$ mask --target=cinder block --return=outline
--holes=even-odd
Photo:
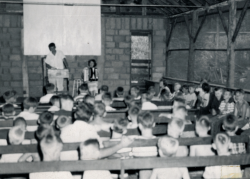
[[[30,82],[29,80],[29,85],[34,87],[35,86],[42,86],[43,85],[43,81],[42,80],[40,81],[35,81],[31,80]]]
[[[29,74],[29,80],[32,80],[30,81],[35,80],[42,80],[42,74],[30,73]]]
[[[15,80],[22,80],[22,74],[12,74],[12,79]]]
[[[137,25],[136,18],[131,18],[131,19],[130,23],[131,21],[130,27],[132,30],[136,29]]]
[[[20,81],[12,81],[11,83],[11,87],[22,87],[22,82]]]
[[[127,73],[126,68],[114,68],[114,73],[124,74]]]
[[[158,79],[159,77],[159,79],[164,75],[161,73],[154,73],[153,72],[152,77]]]
[[[157,73],[161,72],[165,72],[165,67],[154,67],[153,70],[153,72],[159,72]]]
[[[129,80],[130,78],[130,74],[120,74],[120,79],[122,79]],[[124,82],[124,84],[125,84],[125,83]]]
[[[106,35],[116,35],[116,31],[114,30],[106,30]]]
[[[2,71],[3,74],[10,74],[10,72],[9,68],[3,68]]]
[[[21,55],[10,55],[10,58],[8,59],[15,61],[20,61],[21,59]],[[2,51],[2,50],[1,49],[1,51]]]
[[[105,65],[103,66],[107,67],[111,67],[112,63],[113,62],[107,61],[105,61]]]
[[[119,48],[131,48],[131,44],[129,43],[124,42],[120,42],[119,44]]]
[[[164,49],[154,49],[153,52],[153,54],[164,54]]]
[[[154,48],[158,49],[159,48],[163,49],[166,48],[166,43],[162,42],[155,42],[154,44]]]
[[[21,47],[21,41],[19,40],[11,40],[10,43],[10,47]]]
[[[126,85],[130,85],[130,80],[126,80]]]
[[[11,62],[11,64],[12,67],[17,67],[22,68],[22,62],[20,61],[15,61]]]
[[[164,42],[166,37],[167,36],[160,36],[157,35],[153,36],[153,41],[156,42]]]
[[[116,25],[116,21],[115,18],[110,18],[110,29],[115,29]]]
[[[130,67],[130,62],[124,62],[124,66],[126,67]]]
[[[137,29],[142,29],[142,18],[137,18]]]
[[[21,54],[21,49],[19,48],[12,48],[12,54]]]
[[[122,49],[113,49],[112,53],[115,54],[123,54],[124,52],[124,50]]]
[[[106,23],[105,24],[106,29],[110,29],[110,18],[105,18]]]
[[[112,54],[113,52],[113,50],[111,49],[106,49],[106,54]]]
[[[114,36],[114,42],[125,42],[126,40],[126,36]]]
[[[0,34],[0,38],[1,42],[3,40],[10,40],[11,37],[9,33],[4,33]]]
[[[1,67],[10,67],[11,66],[11,62],[9,61],[2,61],[1,63]]]
[[[112,66],[117,68],[118,67],[123,67],[123,62],[118,62],[114,61],[116,62],[112,62]]]
[[[42,74],[42,68],[40,67],[33,67],[31,68],[32,67],[28,68],[28,73],[35,73]]]
[[[107,42],[105,43],[106,47],[107,48],[115,48],[115,42]]]
[[[119,79],[119,74],[113,74],[115,73],[111,74],[108,75],[108,79]]]
[[[116,29],[121,29],[121,18],[119,17],[117,18],[115,18],[116,24]]]
[[[11,74],[16,73],[22,73],[22,68],[18,67],[12,67],[11,66],[10,71]]]
[[[66,59],[67,63],[75,63],[76,61],[75,56],[66,56]]]
[[[126,36],[126,42],[131,42],[131,36]]]
[[[104,73],[113,73],[114,72],[114,68],[104,68]]]
[[[75,63],[68,63],[68,66],[71,68],[75,68],[79,67],[78,63],[74,62]]]
[[[10,22],[10,26],[13,27],[17,27],[18,16],[13,15],[12,17],[11,15]]]
[[[3,15],[0,15],[0,27],[3,27]]]
[[[127,55],[131,55],[131,48],[127,49],[124,49],[124,54]]]
[[[151,29],[149,30],[153,29],[153,19],[152,18],[148,18],[148,29]]]
[[[4,86],[7,87],[9,87],[10,86],[10,82],[4,82]]]
[[[142,29],[147,30],[148,28],[148,18],[143,18],[142,21]]]
[[[155,30],[154,33],[154,35],[165,36],[166,36],[166,30]]]
[[[111,61],[109,60],[115,60],[116,56],[114,55],[106,55],[105,59]],[[110,62],[110,63],[111,63],[112,62]]]
[[[4,22],[3,26],[6,27],[10,27],[10,15],[4,15]]]
[[[113,36],[108,36],[107,34],[106,38],[106,42],[113,42]]]
[[[119,35],[130,35],[130,30],[119,30]]]
[[[160,58],[154,58],[153,63],[154,68],[156,66],[163,66],[164,65],[165,57],[163,58],[164,57]]]
[[[9,74],[5,74],[1,75],[2,80],[5,81],[10,81],[11,79],[11,75]]]
[[[8,32],[8,28],[1,28],[3,29],[3,33],[7,33]]]
[[[113,83],[113,84],[115,87],[122,86],[126,84],[126,81],[124,80],[115,80]]]
[[[128,55],[119,55],[119,60],[122,61],[130,61],[130,56]]]
[[[122,21],[122,29],[130,29],[130,18],[123,18]]]
[[[28,67],[38,67],[42,65],[41,61],[28,61],[27,63]]]

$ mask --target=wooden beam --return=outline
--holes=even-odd
[[[225,32],[228,37],[228,30],[225,20],[224,20],[222,11],[220,7],[217,7],[218,13],[219,11],[219,16],[223,26]]]
[[[187,16],[184,16],[185,23],[187,28],[189,39],[192,39],[193,38],[191,33],[190,28],[189,21]]]
[[[194,5],[198,6],[202,6],[202,5],[199,1],[195,0],[188,0],[191,1]]]
[[[198,29],[193,40],[194,42],[195,43],[199,34],[200,31],[206,19],[207,15],[208,12],[206,10],[202,19],[201,24],[200,24]]]
[[[142,15],[145,16],[147,15],[147,7],[142,7]],[[142,4],[146,4],[147,6],[147,0],[142,0]]]
[[[176,0],[166,0],[169,2],[174,5],[181,5],[177,2],[176,1]],[[187,8],[179,8],[179,10],[181,10],[183,12],[190,10]],[[162,3],[166,5],[167,4],[166,1],[160,0]]]
[[[230,3],[229,10],[229,19],[228,24],[229,22],[228,28],[229,26],[228,33],[227,51],[228,67],[228,73],[227,86],[230,87],[234,87],[235,79],[235,52],[234,47],[235,49],[235,44],[232,40],[232,37],[236,27],[236,5],[237,5],[235,0],[229,0],[229,5]]]
[[[24,96],[22,97],[28,97],[29,95],[29,78],[28,73],[27,60],[25,55],[22,55],[22,74],[23,90],[23,94],[20,94]],[[24,41],[23,43],[24,36],[24,32],[23,30],[21,31],[22,41],[21,48],[23,53],[21,54],[24,54]],[[22,21],[23,23],[23,20]]]
[[[245,2],[243,10],[241,12],[237,25],[232,38],[232,42],[235,42],[237,36],[240,29],[241,25],[246,13],[248,7],[250,2],[249,0],[245,0],[247,1]]]

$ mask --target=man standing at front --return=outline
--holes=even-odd
[[[56,51],[56,47],[54,43],[50,43],[49,45],[49,49],[51,53],[48,54],[45,60],[46,65],[47,69],[53,69],[51,70],[62,69],[68,68],[68,67],[65,56],[61,51],[57,50]],[[63,78],[49,78],[49,82],[52,83],[57,87],[58,91],[63,91]]]

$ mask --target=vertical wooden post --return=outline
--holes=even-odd
[[[229,0],[229,9],[228,34],[227,50],[228,68],[228,75],[227,86],[232,88],[234,87],[235,79],[235,74],[234,76],[235,70],[235,44],[232,40],[233,35],[236,27],[236,7],[237,5],[235,0]]]
[[[28,75],[27,60],[24,54],[24,33],[22,29],[21,33],[22,39],[21,37],[21,42],[22,58],[22,70],[23,86],[23,97],[28,97],[29,95],[29,79]],[[23,24],[23,20],[22,18],[22,22]]]
[[[188,69],[187,80],[189,81],[193,81],[194,79],[194,72],[195,56],[195,43],[194,38],[196,34],[198,23],[198,18],[197,13],[195,10],[192,14],[192,21],[190,34],[189,39],[189,48],[188,65]]]
[[[147,15],[147,7],[142,7],[142,15],[145,16]],[[145,5],[147,5],[147,0],[142,0],[142,4]]]

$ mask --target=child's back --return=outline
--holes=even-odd
[[[51,97],[55,95],[54,92],[54,88],[55,88],[54,84],[50,83],[45,86],[47,94],[46,95],[41,97],[39,103],[45,104],[50,102]]]

